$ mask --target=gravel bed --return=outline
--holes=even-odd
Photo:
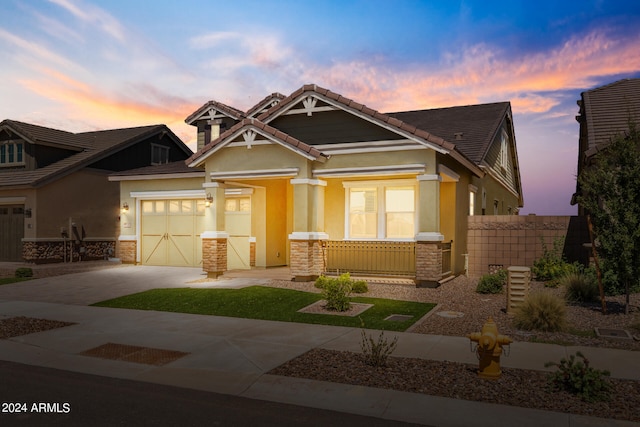
[[[361,354],[320,349],[315,349],[272,370],[271,374],[382,388],[461,399],[501,404],[621,420],[640,421],[640,381],[610,379],[614,390],[609,402],[588,403],[569,393],[549,390],[546,373],[539,371],[503,368],[502,376],[496,381],[478,379],[476,365],[408,358],[390,357],[385,368],[376,368],[366,365]],[[569,333],[549,333],[520,331],[513,327],[511,317],[506,314],[506,294],[484,295],[474,292],[478,281],[460,276],[434,289],[417,288],[411,284],[386,284],[369,283],[369,291],[362,296],[438,303],[434,313],[412,329],[411,333],[463,336],[479,330],[490,315],[498,325],[500,333],[508,335],[516,341],[538,341],[569,345],[615,348],[640,351],[640,342],[636,340],[614,340]],[[631,296],[631,310],[629,315],[622,314],[624,296],[606,298],[609,315],[601,315],[599,304],[567,307],[567,318],[570,328],[581,331],[593,331],[595,327],[627,330],[639,336],[640,332],[634,328],[640,326],[640,293]],[[310,282],[272,281],[269,286],[315,292],[321,292]],[[563,296],[563,289],[546,288],[543,283],[531,282],[531,292],[544,291]],[[441,317],[436,312],[462,312],[462,317]]]
[[[538,371],[503,368],[501,377],[496,380],[486,380],[478,378],[475,366],[452,362],[433,361],[411,358],[389,358],[386,367],[375,368],[364,363],[362,355],[354,353],[319,349],[314,349],[272,370],[269,374],[381,388],[460,399],[584,415],[618,420],[640,421],[640,381],[609,379],[613,386],[611,400],[607,402],[588,403],[569,393],[561,391],[552,392],[548,387],[546,374]]]
[[[26,317],[23,316],[0,318],[0,339],[7,339],[13,337],[25,335],[73,325],[74,323],[52,320]]]
[[[410,332],[417,333],[456,336],[463,336],[480,330],[488,317],[492,316],[502,334],[508,335],[516,341],[527,341],[548,342],[566,345],[578,345],[613,348],[640,351],[640,341],[635,340],[608,339],[595,337],[594,328],[626,329],[633,335],[640,336],[640,331],[636,328],[640,327],[640,294],[631,294],[630,303],[631,308],[629,316],[622,313],[625,296],[606,297],[609,315],[601,315],[601,304],[579,305],[567,305],[567,321],[571,330],[581,331],[580,334],[566,332],[556,333],[521,331],[512,326],[512,317],[506,314],[506,294],[486,295],[475,293],[477,280],[459,276],[435,289],[427,288],[417,288],[406,280],[404,284],[386,284],[369,283],[368,293],[353,295],[433,303],[438,303],[434,313],[422,323],[414,327]],[[321,292],[309,282],[271,281],[268,286],[300,290],[311,292]],[[560,288],[546,288],[543,283],[533,281],[530,292],[542,291],[550,292],[562,297],[564,291]],[[451,311],[463,313],[461,317],[452,318],[439,316],[437,312]]]
[[[587,403],[566,392],[551,392],[548,388],[545,372],[505,368],[500,379],[493,381],[478,379],[475,366],[457,363],[408,358],[389,358],[386,368],[375,368],[365,364],[361,354],[314,349],[272,370],[271,374],[390,389],[454,398],[519,406],[591,416],[640,422],[640,381],[609,379],[615,388],[610,402]],[[572,333],[548,333],[519,331],[512,326],[510,317],[506,313],[506,295],[482,295],[475,292],[477,281],[461,276],[435,289],[417,288],[411,283],[369,283],[369,291],[362,296],[434,303],[438,304],[434,313],[412,329],[413,333],[463,336],[479,330],[490,315],[498,325],[500,333],[511,336],[515,341],[532,341],[622,349],[640,351],[640,342],[636,340],[613,340]],[[567,307],[567,318],[570,328],[581,331],[592,331],[595,327],[627,330],[636,335],[640,335],[640,298],[640,293],[631,296],[631,308],[629,316],[622,313],[625,296],[607,297],[608,315],[602,316],[599,304]],[[8,338],[70,325],[72,323],[22,317],[0,319],[0,338]],[[33,269],[37,278],[97,268],[106,268],[120,266],[113,263],[90,262]],[[312,282],[274,281],[265,286],[293,289],[319,293]],[[545,288],[542,283],[532,282],[531,291],[548,291],[561,297],[563,290]],[[437,312],[449,311],[463,313],[462,317],[440,317]]]

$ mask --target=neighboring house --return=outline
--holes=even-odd
[[[578,159],[578,176],[589,165],[595,155],[615,137],[629,131],[629,124],[632,120],[636,125],[640,125],[640,79],[625,79],[607,85],[583,92],[578,103],[580,110],[576,119],[580,124]],[[579,215],[585,215],[584,209],[579,205]],[[570,204],[576,205],[575,193]],[[581,190],[576,187],[576,194]]]
[[[245,113],[212,100],[187,117],[186,122],[198,128],[197,152],[187,160],[188,169],[176,164],[171,171],[151,168],[114,174],[109,179],[121,182],[121,200],[131,206],[126,221],[130,228],[119,237],[123,262],[199,265],[212,277],[231,269],[289,265],[294,280],[309,280],[326,271],[411,276],[421,285],[435,285],[446,277],[464,271],[468,215],[516,214],[523,202],[511,109],[508,102],[430,110],[383,114],[316,85],[306,85],[286,97],[274,92]]]
[[[70,261],[81,259],[100,259],[114,254],[116,237],[120,232],[119,216],[120,212],[119,184],[108,181],[108,174],[117,171],[187,159],[193,152],[164,125],[78,133],[73,133],[5,119],[0,124],[0,236],[0,261],[24,261],[38,263]]]

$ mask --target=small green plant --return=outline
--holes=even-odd
[[[15,277],[18,278],[26,278],[33,277],[33,272],[31,268],[25,267],[20,267],[22,268],[17,268],[15,272]]]
[[[381,331],[377,340],[373,339],[372,334],[367,335],[364,329],[361,329],[361,347],[365,363],[371,366],[378,367],[386,366],[387,359],[395,350],[397,346],[398,336],[395,336],[393,340],[389,342],[389,341],[384,335],[384,331]]]
[[[497,294],[502,292],[503,288],[506,284],[507,280],[507,271],[503,269],[499,269],[496,273],[483,275],[479,280],[476,290],[477,293],[486,294]]]
[[[575,263],[568,263],[563,256],[563,250],[565,237],[559,237],[554,240],[552,249],[548,249],[543,237],[541,238],[543,251],[542,257],[534,261],[532,271],[533,274],[537,280],[546,282],[546,286],[551,287],[557,287],[561,278],[569,274],[579,272],[580,268],[579,264]]]
[[[332,278],[322,275],[318,277],[314,283],[314,286],[319,289],[324,289],[326,285],[329,281],[333,280]]]
[[[349,296],[352,290],[352,281],[348,272],[336,278],[332,278],[326,281],[322,288],[322,294],[326,302],[325,308],[328,310],[343,311],[347,311],[350,307],[350,301]]]
[[[366,293],[368,290],[368,286],[365,280],[358,280],[357,281],[353,281],[352,286],[352,291],[359,294],[362,293]]]
[[[610,375],[609,371],[595,369],[589,366],[589,360],[579,351],[574,355],[570,355],[568,359],[562,358],[560,363],[550,362],[546,362],[545,367],[557,366],[558,370],[550,374],[548,378],[552,389],[557,390],[564,390],[577,395],[584,401],[591,402],[609,400],[612,387],[605,377]],[[576,356],[581,359],[577,361]]]
[[[587,276],[581,273],[572,273],[560,279],[560,285],[565,287],[566,291],[565,297],[567,301],[576,303],[587,302],[592,302],[597,300],[599,295],[598,285]]]
[[[561,299],[556,297],[548,292],[533,293],[526,297],[521,306],[515,310],[513,322],[515,327],[524,330],[536,330],[548,332],[554,332],[563,330],[566,326],[566,309],[565,302]]]

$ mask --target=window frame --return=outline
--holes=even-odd
[[[418,224],[418,186],[416,180],[406,179],[400,179],[396,180],[380,180],[358,181],[346,181],[342,183],[345,190],[344,240],[361,241],[415,241]],[[400,237],[387,237],[387,213],[403,213],[398,211],[387,212],[386,205],[386,190],[390,188],[406,188],[410,187],[413,191],[414,198],[413,203],[413,236],[404,238]],[[376,237],[351,237],[350,233],[351,203],[351,188],[376,188]]]
[[[8,140],[0,142],[0,167],[7,167],[20,166],[25,165],[25,159],[24,142],[21,140]]]
[[[160,165],[169,163],[169,152],[170,148],[163,145],[151,143],[151,160],[150,165]],[[153,161],[157,159],[159,161]]]

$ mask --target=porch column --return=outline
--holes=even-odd
[[[225,190],[223,185],[216,182],[203,184],[207,197],[211,199],[210,206],[205,208],[205,231],[201,234],[202,243],[203,270],[207,272],[207,276],[211,278],[215,278],[224,273],[227,269],[227,244],[228,234],[225,230]]]
[[[323,241],[328,240],[328,236],[324,231],[324,189],[326,185],[325,181],[314,179],[294,179],[290,181],[293,186],[293,232],[289,235],[290,245],[290,268],[293,281],[308,281],[315,280],[324,270]]]
[[[441,244],[444,238],[440,231],[440,187],[441,177],[436,174],[425,174],[417,177],[419,185],[418,194],[418,232],[416,236],[416,287],[437,287],[442,276],[442,253]]]

